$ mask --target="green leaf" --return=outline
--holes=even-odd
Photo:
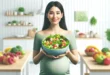
[[[92,25],[96,25],[97,21],[97,19],[93,16],[90,20],[90,24]]]
[[[110,41],[110,29],[107,29],[105,33],[106,33],[107,40]]]

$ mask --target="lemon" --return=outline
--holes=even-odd
[[[4,53],[0,52],[0,56],[3,56],[3,54]]]

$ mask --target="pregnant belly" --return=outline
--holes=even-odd
[[[57,74],[55,75],[64,74],[69,70],[69,59],[67,57],[63,57],[59,59],[55,59],[45,58],[41,61],[41,70],[45,72],[45,73],[52,74]]]

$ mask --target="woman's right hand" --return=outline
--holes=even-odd
[[[41,50],[42,53],[46,56],[50,58],[52,58],[56,59],[57,57],[53,55],[50,55],[45,52],[43,51],[45,50]]]

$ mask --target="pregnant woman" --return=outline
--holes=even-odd
[[[36,64],[40,63],[40,74],[38,75],[70,75],[69,70],[69,65],[71,61],[73,64],[77,64],[78,62],[78,53],[76,49],[76,42],[74,34],[70,31],[68,31],[66,25],[65,20],[65,16],[63,6],[57,1],[52,1],[50,2],[49,2],[46,8],[44,18],[44,22],[42,30],[36,33],[34,40],[33,55],[33,62]],[[43,39],[44,38],[50,35],[50,34],[52,35],[59,34],[63,35],[67,38],[68,38],[70,43],[69,46],[69,50],[64,54],[63,54],[56,56],[46,54],[46,52],[45,52],[41,49],[42,47],[42,43],[41,43]]]

